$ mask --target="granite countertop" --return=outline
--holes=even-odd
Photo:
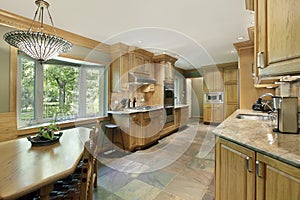
[[[149,109],[129,109],[127,108],[123,110],[108,111],[109,114],[131,114],[145,112],[153,111],[157,110],[162,109],[164,108],[161,106],[154,106]]]
[[[186,104],[179,104],[175,105],[175,110],[177,108],[181,108],[188,107],[188,105]]]
[[[265,121],[244,119],[237,119],[236,116],[241,113],[248,114],[257,114],[268,115],[267,113],[263,113],[258,111],[248,110],[237,110],[229,117],[213,130],[213,132],[215,135],[246,147],[255,151],[263,154],[292,165],[300,169],[300,134],[287,134],[277,133],[273,132],[273,128],[269,121]]]
[[[123,110],[120,110],[108,111],[109,114],[131,114],[145,112],[153,111],[165,108],[162,106],[151,106],[151,108],[149,109],[129,109],[127,108]],[[188,105],[186,104],[178,104],[180,105],[175,105],[174,107],[175,109],[178,108],[188,107]]]

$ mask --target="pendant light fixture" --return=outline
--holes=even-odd
[[[50,4],[43,0],[36,0],[35,3],[38,7],[36,11],[33,19],[31,25],[27,31],[18,30],[9,32],[3,35],[5,41],[9,44],[21,50],[28,55],[33,58],[41,62],[44,62],[59,55],[68,51],[72,49],[72,44],[68,41],[56,35],[45,33],[44,32],[44,11],[47,10],[51,23],[53,28],[54,34],[56,34],[52,18],[50,13],[48,9],[49,5]],[[36,32],[32,30],[34,24],[37,17],[40,24]]]

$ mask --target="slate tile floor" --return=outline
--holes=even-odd
[[[159,141],[159,143],[152,146],[147,149],[125,154],[120,150],[107,155],[101,154],[99,156],[98,188],[94,190],[94,199],[117,200],[198,200],[214,200],[214,147],[215,141],[212,132],[214,126],[205,125],[196,121],[191,120],[188,126],[171,135],[166,137]]]

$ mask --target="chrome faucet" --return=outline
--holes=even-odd
[[[273,107],[268,104],[272,102],[273,102],[273,97],[271,102],[266,100],[264,101],[263,102],[262,98],[268,96],[274,97],[275,96],[271,93],[265,93],[263,94],[262,94],[254,104],[252,108],[253,110],[266,111],[270,110],[272,112],[274,111]]]
[[[270,110],[270,112],[274,112],[274,108],[269,105],[270,101],[261,101],[261,102],[263,106],[267,106]],[[273,104],[273,99],[274,95],[271,93],[266,93],[262,94],[259,98],[260,99],[264,98],[262,97],[271,96],[272,97],[272,101],[271,101]]]

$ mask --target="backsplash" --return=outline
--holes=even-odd
[[[130,91],[112,92],[111,95],[111,99],[110,106],[111,110],[120,110],[125,106],[122,106],[122,102],[121,104],[122,99],[129,99],[129,97],[131,102],[132,102],[134,97],[136,98],[136,106],[142,106],[147,105],[147,100],[145,97],[145,93],[142,92],[138,90],[130,90]],[[125,107],[127,108],[128,106],[128,102],[127,100]]]
[[[298,97],[298,125],[300,129],[300,81],[296,81],[298,82],[287,82],[281,85],[277,88],[275,90],[275,94],[276,96],[289,97]]]

